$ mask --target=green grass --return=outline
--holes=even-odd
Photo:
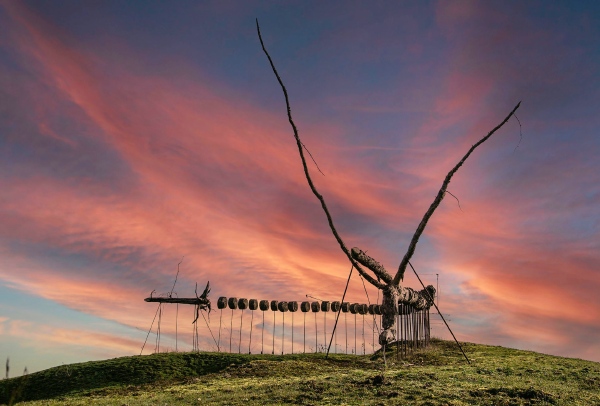
[[[0,403],[9,404],[15,400],[27,400],[26,405],[207,405],[318,404],[355,405],[600,405],[600,363],[552,356],[531,352],[468,343],[463,345],[473,364],[468,365],[454,343],[435,340],[428,349],[415,352],[409,359],[397,361],[393,350],[388,351],[386,369],[380,355],[372,356],[333,355],[326,359],[323,354],[300,354],[280,356],[213,353],[170,353],[129,357],[57,367],[23,377],[0,381]]]

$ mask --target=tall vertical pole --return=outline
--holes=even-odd
[[[396,346],[396,359],[399,360],[400,356],[400,326],[401,309],[399,304],[398,308],[397,306],[398,310],[396,317],[397,320],[396,325],[396,339],[397,337]]]
[[[219,353],[220,351],[220,341],[221,335],[222,319],[222,315],[223,311],[221,307],[220,311],[219,328],[218,342],[217,347]]]
[[[315,323],[315,353],[318,352],[318,333],[317,320],[317,316],[315,311],[314,315]]]
[[[354,354],[357,355],[357,334],[356,321],[357,315],[356,317],[357,312],[355,312],[354,315],[354,333],[355,343]]]
[[[254,310],[251,310],[251,326],[250,330],[249,345],[248,347],[249,349],[248,353],[251,354],[251,346],[252,336],[253,322],[253,318]]]
[[[348,353],[348,345],[347,328],[347,314],[345,311],[344,315],[345,319],[345,346],[346,344],[345,350],[346,356]]]
[[[233,330],[232,325],[233,321],[234,313],[233,309],[231,309],[230,327],[230,353],[232,353],[232,332]]]
[[[362,337],[363,345],[362,343],[363,349],[363,354],[364,356],[366,352],[365,335],[365,325],[364,317],[365,319],[364,312],[360,315],[362,315]]]
[[[243,308],[241,312],[240,323],[239,341],[238,346],[238,353],[241,354],[241,348],[242,336],[243,318],[244,310]]]

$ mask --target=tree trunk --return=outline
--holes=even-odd
[[[399,311],[398,305],[400,304],[412,306],[415,310],[422,310],[427,309],[432,306],[435,297],[436,289],[431,285],[420,291],[416,291],[410,288],[396,286],[391,284],[382,289],[383,294],[382,305],[382,330],[379,337],[379,345],[384,345],[396,341],[395,333],[396,329],[396,322]]]
[[[425,309],[431,306],[436,292],[434,287],[430,285],[420,291],[401,287],[399,282],[403,281],[405,271],[414,253],[418,242],[428,222],[448,191],[447,189],[453,176],[477,147],[486,141],[512,117],[520,106],[520,101],[512,110],[505,119],[471,147],[463,157],[450,171],[446,176],[434,200],[420,222],[412,238],[407,251],[400,263],[398,270],[393,278],[382,265],[358,248],[348,249],[334,226],[333,220],[323,197],[317,190],[310,175],[304,154],[304,148],[310,154],[300,139],[298,130],[292,118],[290,105],[287,91],[264,44],[260,31],[258,20],[256,20],[257,32],[262,48],[283,91],[287,109],[288,120],[292,128],[307,181],[312,192],[320,202],[325,214],[332,233],[354,268],[370,283],[383,292],[382,311],[382,331],[379,338],[381,346],[395,340],[395,326],[399,303],[411,305],[416,309]],[[368,268],[376,277],[375,279],[365,271],[359,264]]]

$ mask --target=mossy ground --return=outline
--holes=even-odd
[[[435,340],[428,349],[417,351],[406,360],[397,360],[393,348],[388,351],[386,369],[380,354],[373,356],[333,355],[326,359],[324,354],[299,354],[282,356],[211,353],[170,353],[61,366],[20,378],[0,381],[0,403],[10,403],[12,395],[31,400],[21,404],[30,405],[204,405],[323,404],[348,405],[600,405],[600,363],[552,356],[532,352],[466,343],[464,347],[472,363],[468,365],[454,343]]]

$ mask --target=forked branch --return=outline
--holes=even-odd
[[[436,197],[423,217],[413,236],[408,249],[401,262],[393,281],[394,285],[398,286],[404,275],[407,266],[415,251],[416,245],[426,226],[428,221],[443,199],[450,181],[452,177],[476,148],[488,139],[508,121],[515,113],[521,103],[520,101],[502,122],[494,128],[485,136],[472,146],[464,156],[450,171],[446,176],[440,189]]]
[[[337,231],[335,227],[330,213],[323,197],[317,190],[312,180],[309,172],[304,154],[304,146],[300,139],[297,128],[292,118],[290,105],[287,91],[278,73],[270,56],[265,47],[260,31],[258,20],[256,20],[257,32],[262,48],[268,59],[272,69],[281,87],[284,94],[286,104],[288,120],[292,128],[302,163],[305,176],[311,190],[320,202],[328,221],[329,226],[337,242],[352,264],[367,281],[378,288],[383,289],[386,285],[378,281],[370,275],[366,273],[354,259]]]

